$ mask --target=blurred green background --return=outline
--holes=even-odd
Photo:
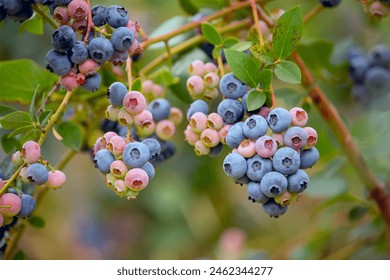
[[[156,175],[147,188],[134,201],[119,198],[105,186],[103,176],[95,169],[88,153],[78,153],[65,169],[68,180],[62,189],[50,192],[36,214],[44,217],[46,224],[44,230],[28,227],[20,242],[20,246],[29,259],[390,259],[390,242],[389,231],[383,223],[374,204],[367,198],[367,194],[358,176],[346,160],[340,147],[314,107],[310,111],[309,126],[316,128],[319,133],[318,149],[321,155],[319,163],[310,170],[310,186],[300,201],[291,205],[287,214],[277,219],[271,219],[262,211],[261,205],[248,202],[245,188],[235,184],[225,176],[221,168],[224,156],[230,151],[225,147],[224,154],[216,158],[196,157],[190,146],[183,141],[184,123],[174,138],[177,145],[177,154],[156,170]],[[317,69],[314,73],[350,128],[359,147],[376,175],[383,180],[388,180],[390,165],[390,111],[369,110],[355,103],[350,95],[350,83],[341,54],[346,47],[355,44],[367,50],[379,43],[390,45],[389,17],[377,23],[367,18],[358,2],[345,0],[338,8],[324,11],[305,26],[302,41],[302,45],[308,45],[317,40],[328,41],[335,44],[331,63],[342,66],[333,72],[333,67]],[[17,37],[18,23],[7,22],[0,30],[0,60],[31,58],[43,67],[45,54],[50,48],[51,26],[45,26],[46,33],[43,37],[24,33]],[[175,15],[186,15],[181,9],[177,0],[113,1],[100,0],[91,3],[124,5],[128,10],[131,18],[141,24],[146,33],[150,33],[164,21]],[[300,87],[285,91],[286,84],[276,84],[278,106],[292,107],[299,104],[305,93]],[[67,149],[55,139],[48,139],[43,148],[43,156],[54,164]],[[305,13],[317,4],[317,0],[292,1],[273,1],[269,7],[287,9],[300,3]],[[182,104],[171,93],[167,96],[174,104]]]

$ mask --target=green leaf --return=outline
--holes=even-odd
[[[271,85],[272,81],[272,77],[273,75],[272,70],[268,69],[263,69],[259,74],[259,79],[260,87],[265,90],[265,89],[269,89]]]
[[[188,13],[192,15],[198,13],[199,9],[191,0],[179,0],[179,3],[182,9]]]
[[[12,152],[16,150],[20,150],[22,146],[19,141],[14,138],[8,138],[8,134],[4,134],[1,139],[1,141],[2,147],[5,153],[9,153]]]
[[[11,113],[16,111],[17,110],[13,108],[8,106],[2,105],[0,105],[0,118]]]
[[[0,121],[1,126],[6,129],[11,130],[15,129],[21,126],[26,126],[24,125],[32,124],[32,120],[30,115],[26,112],[22,111],[15,111],[1,118]]]
[[[274,69],[274,72],[278,79],[285,82],[293,84],[300,84],[301,82],[301,73],[299,68],[294,62],[290,61],[282,61],[282,62],[276,65]]]
[[[60,134],[63,139],[62,141],[64,145],[73,150],[78,151],[80,150],[83,143],[83,134],[82,129],[78,124],[71,122],[64,122],[56,126],[56,131]]]
[[[134,80],[132,84],[131,89],[133,91],[137,91],[142,92],[142,80],[139,78],[138,78]]]
[[[250,50],[253,56],[262,63],[266,64],[267,65],[273,64],[275,59],[274,60],[274,55],[272,50],[267,46],[255,45],[250,48]]]
[[[223,48],[229,48],[235,45],[240,42],[238,38],[234,37],[226,37],[223,41]]]
[[[246,102],[246,105],[248,109],[248,111],[254,111],[258,109],[262,106],[263,106],[266,100],[266,95],[262,92],[257,90],[253,90],[249,92]]]
[[[214,59],[218,59],[218,57],[220,57],[222,52],[222,48],[223,50],[222,46],[217,46],[213,48],[212,52],[212,56]]]
[[[34,15],[27,20],[20,24],[18,32],[18,36],[19,35],[25,31],[36,35],[42,35],[43,33],[43,17],[38,14],[34,13]]]
[[[43,112],[39,115],[38,120],[38,121],[43,128],[47,123],[49,119],[52,114],[52,110],[47,110],[45,111],[41,111]]]
[[[209,23],[205,22],[204,21],[201,25],[201,27],[202,33],[206,40],[212,44],[215,45],[221,45],[223,44],[223,40],[221,35],[215,27]]]
[[[28,221],[29,221],[29,222],[33,227],[41,229],[42,227],[43,229],[45,225],[45,221],[42,217],[36,216],[31,216]]]
[[[44,69],[31,60],[23,59],[21,60],[4,61],[0,62],[0,86],[1,92],[0,97],[0,101],[13,102],[18,102],[26,104],[29,104],[38,83],[40,86],[40,91],[48,91],[58,79],[57,76]]]
[[[280,59],[284,59],[290,55],[295,48],[301,38],[302,34],[302,25],[303,27],[302,18],[302,14],[300,6],[295,6],[297,7],[292,8],[287,11],[280,17],[276,23],[274,28],[272,37],[273,47],[276,58]]]
[[[177,77],[173,76],[172,72],[169,67],[163,67],[154,73],[157,74],[152,76],[156,77],[152,79],[156,82],[154,83],[156,83],[168,86],[178,83],[180,79]]]
[[[249,86],[253,88],[257,87],[260,79],[259,76],[260,71],[258,61],[246,54],[238,51],[234,50],[225,49],[224,51],[228,63],[234,75],[240,80],[245,83]]]
[[[19,127],[14,130],[9,134],[7,138],[11,138],[15,136],[23,133],[29,131],[36,129],[33,125],[29,124],[29,125]]]
[[[37,118],[35,108],[35,104],[36,96],[38,91],[39,85],[37,85],[33,95],[32,98],[29,108],[29,112],[31,117],[34,121],[37,121]]]
[[[230,47],[231,50],[244,51],[248,50],[251,46],[252,48],[253,43],[249,41],[244,41],[246,42],[240,42]]]

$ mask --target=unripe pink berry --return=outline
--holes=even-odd
[[[144,80],[143,82],[142,80],[142,85],[143,93],[146,94],[152,93],[152,89],[154,84],[153,81],[149,80]]]
[[[199,76],[190,76],[187,81],[187,88],[189,92],[193,97],[201,95],[204,91],[205,89],[205,85],[203,79]]]
[[[195,112],[191,117],[189,121],[189,125],[190,125],[194,132],[200,133],[207,128],[207,117],[204,113],[200,112]]]
[[[214,63],[210,62],[209,62],[204,65],[205,69],[205,71],[210,72],[208,73],[212,72],[214,73],[218,72],[218,68]]]
[[[244,139],[240,144],[238,148],[237,148],[239,155],[240,153],[243,157],[248,158],[253,157],[256,153],[255,147],[255,143],[253,141],[246,139]]]
[[[284,134],[282,133],[272,133],[271,136],[276,142],[279,148],[280,147],[285,145],[284,140]]]
[[[77,81],[78,84],[81,85],[85,84],[86,78],[85,74],[81,73],[77,73],[76,77]]]
[[[309,149],[316,145],[318,137],[316,130],[310,127],[304,127],[304,129],[307,133],[308,136],[306,146],[305,144],[304,149]]]
[[[200,135],[194,132],[190,126],[188,125],[185,131],[184,132],[184,137],[185,141],[187,141],[190,145],[194,146],[197,141],[200,140]]]
[[[82,34],[84,33],[88,26],[88,22],[87,19],[83,19],[79,20],[74,20],[71,27],[76,32],[78,32]]]
[[[99,137],[95,142],[94,146],[93,147],[93,154],[95,155],[102,147],[101,148],[101,143],[102,137]]]
[[[3,179],[0,178],[0,190],[4,187],[5,183],[3,180]]]
[[[205,65],[203,61],[199,60],[195,60],[189,65],[189,69],[188,70],[191,75],[198,76],[203,76],[203,75],[205,71]]]
[[[153,120],[150,125],[147,127],[137,126],[136,129],[137,135],[141,137],[146,137],[151,135],[155,132],[156,128],[156,124]]]
[[[96,73],[100,67],[98,63],[91,59],[88,59],[80,64],[79,64],[78,68],[80,72],[86,75],[90,75]]]
[[[210,100],[210,101],[215,99],[218,98],[219,94],[219,92],[217,88],[209,89],[211,88],[206,88],[204,94],[204,99],[209,100]]]
[[[195,143],[194,148],[195,153],[197,156],[208,155],[210,152],[210,148],[206,147],[203,143],[202,140],[199,140]]]
[[[117,178],[124,178],[126,174],[128,171],[128,169],[125,163],[121,160],[115,160],[115,161],[111,163],[110,168],[110,173]]]
[[[88,14],[88,4],[83,0],[74,0],[70,2],[68,6],[68,13],[70,17],[76,20],[81,20],[86,18]]]
[[[176,131],[176,129],[173,123],[174,122],[172,122],[168,120],[160,120],[156,125],[156,135],[162,140],[167,140],[173,137]]]
[[[38,161],[41,155],[41,150],[40,146],[34,141],[30,140],[23,144],[21,151],[21,155],[26,163],[30,164]]]
[[[65,7],[60,6],[56,7],[53,13],[53,16],[56,21],[60,24],[63,25],[69,22],[70,18],[68,12],[68,8],[66,7]]]
[[[272,19],[276,22],[285,12],[283,9],[275,9],[271,11],[271,15]]]
[[[126,111],[130,113],[131,114],[136,114],[140,113],[144,110],[146,109],[147,103],[146,105],[146,100],[142,93],[137,91],[129,91],[125,96],[123,100],[123,106],[125,107]]]
[[[126,27],[132,31],[135,36],[137,32],[138,34],[139,28],[139,27],[137,23],[130,20],[129,20],[127,24],[126,23]]]
[[[174,123],[175,125],[179,125],[182,122],[183,118],[183,114],[181,110],[179,108],[175,107],[171,107],[170,112],[168,119]]]
[[[114,185],[117,179],[113,174],[110,173],[105,176],[105,182],[107,187],[111,189],[114,189]]]
[[[27,167],[23,167],[20,172],[19,171],[18,177],[20,181],[26,184],[30,184],[31,183],[29,179],[28,180]]]
[[[22,204],[21,205],[21,200],[18,195],[16,195],[12,193],[6,193],[0,196],[0,213],[1,213],[3,217],[11,217],[16,216],[19,212],[21,208]]]
[[[123,193],[125,192],[127,188],[124,180],[116,180],[114,183],[114,187],[115,191],[119,193]]]
[[[386,6],[379,1],[375,1],[369,6],[369,10],[370,14],[371,14],[376,17],[381,18],[386,16],[390,14],[390,8],[387,6]]]
[[[21,155],[20,151],[16,151],[12,156],[11,161],[12,159],[13,164],[17,166],[21,166],[24,162],[24,161]]]
[[[136,38],[133,43],[129,49],[128,50],[129,55],[135,55],[140,53],[144,50],[140,47],[138,40]]]
[[[118,156],[121,155],[123,150],[126,145],[126,142],[122,137],[118,136],[113,136],[109,141],[107,144],[107,148],[114,156]]]
[[[152,126],[153,119],[153,117],[152,113],[148,110],[144,110],[140,113],[135,115],[134,120],[135,125],[138,126],[148,128],[151,124]]]
[[[219,130],[220,140],[222,144],[226,144],[226,137],[229,130],[232,125],[226,124]]]
[[[306,130],[300,127],[296,126],[291,126],[284,134],[284,141],[285,145],[292,148],[296,150],[300,150],[301,149],[306,145],[308,137]]]
[[[206,74],[203,79],[206,86],[206,87],[210,88],[214,88],[218,86],[219,84],[219,76],[215,73],[211,72],[211,73]]]
[[[205,146],[210,148],[214,147],[218,145],[220,141],[220,136],[217,130],[210,128],[206,128],[201,134],[201,139],[203,143]]]
[[[261,107],[261,108],[258,114],[259,115],[266,119],[267,119],[268,116],[271,110],[269,107],[265,106]]]
[[[304,109],[298,107],[294,107],[289,111],[292,119],[292,126],[297,126],[304,127],[306,124],[308,120],[308,115]]]
[[[117,118],[119,123],[124,126],[131,126],[134,122],[134,117],[129,113],[124,109],[126,108],[123,108],[119,110]]]
[[[147,174],[143,169],[139,168],[133,168],[126,173],[125,179],[125,183],[127,187],[131,190],[138,191],[143,189],[146,188],[149,182],[149,179]]]
[[[71,72],[66,75],[61,77],[59,82],[62,87],[68,91],[73,90],[79,87],[79,85],[77,81],[77,75]]]
[[[214,112],[214,113],[209,114],[207,118],[207,126],[216,130],[220,130],[224,125],[224,123],[223,119],[219,114]]]
[[[152,94],[153,92],[154,99],[161,98],[164,96],[164,89],[161,85],[155,84],[153,84],[152,89]]]
[[[105,113],[106,118],[112,121],[117,121],[118,119],[118,115],[120,110],[119,108],[112,105],[109,105],[106,110]]]
[[[46,186],[52,189],[56,189],[62,187],[63,185],[66,181],[66,174],[59,170],[54,170],[56,171],[50,171],[49,173],[48,180],[46,184]]]
[[[106,147],[108,143],[114,136],[118,136],[118,134],[116,132],[110,131],[108,132],[107,132],[102,136],[101,143],[101,147],[106,148]]]
[[[264,158],[269,158],[273,156],[277,150],[278,145],[275,139],[269,136],[265,135],[257,139],[255,145],[256,153],[260,156]]]

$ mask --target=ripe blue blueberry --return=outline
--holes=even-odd
[[[226,124],[234,124],[242,120],[242,119],[244,115],[244,108],[241,103],[237,100],[231,99],[224,99],[223,101],[219,103],[217,110],[218,113],[223,119]]]
[[[107,22],[111,27],[116,28],[122,27],[127,25],[126,24],[128,23],[129,19],[128,13],[124,7],[122,7],[115,5],[113,5],[106,8],[106,18]]]
[[[256,155],[251,158],[247,159],[247,170],[246,174],[250,180],[251,179],[253,181],[260,182],[265,175],[273,170],[273,167],[272,160],[263,158],[258,155]]]
[[[22,1],[22,9],[11,17],[17,21],[22,22],[30,18],[33,14],[33,10],[30,2],[24,1]]]
[[[46,167],[39,163],[34,163],[30,165],[29,165],[27,169],[27,177],[30,182],[35,185],[41,185],[47,182],[48,178],[48,174],[49,175],[47,170]]]
[[[271,198],[268,202],[262,205],[263,211],[269,215],[270,217],[274,217],[277,218],[282,215],[286,213],[288,209],[288,205],[283,206],[277,203],[272,199]]]
[[[368,68],[368,64],[367,59],[363,56],[357,56],[359,57],[355,57],[349,61],[349,74],[351,78],[355,83],[361,84],[365,81],[364,80],[365,75]]]
[[[149,150],[149,151],[150,157],[149,155],[149,160],[156,160],[159,156],[161,152],[161,146],[159,142],[155,139],[151,138],[147,138],[143,140],[142,143],[146,145]]]
[[[110,166],[113,161],[115,161],[115,157],[109,151],[105,149],[102,149],[97,152],[94,158],[95,167],[99,169],[99,171],[105,174],[111,173],[110,172]]]
[[[310,149],[301,151],[300,158],[300,169],[306,169],[311,167],[315,165],[319,159],[319,155],[320,157],[318,150],[314,147],[313,147]]]
[[[386,69],[379,66],[375,66],[366,71],[367,72],[365,78],[365,85],[368,90],[374,95],[385,95],[390,92],[390,70],[386,70]]]
[[[236,179],[240,178],[245,175],[245,174],[247,170],[247,166],[246,161],[244,157],[237,153],[231,153],[225,157],[223,164],[223,169],[226,174],[230,177],[234,179]]]
[[[340,4],[341,0],[319,0],[319,1],[324,7],[328,7],[329,8],[334,7]]]
[[[223,144],[221,143],[220,142],[217,146],[210,148],[210,151],[208,155],[212,157],[216,157],[220,155],[222,153],[223,149]]]
[[[208,105],[205,101],[199,99],[197,100],[196,100],[192,103],[191,104],[187,112],[187,120],[189,121],[192,115],[196,113],[197,112],[201,112],[205,114],[207,114],[209,110]]]
[[[48,64],[47,67],[50,71],[58,75],[59,76],[63,76],[67,75],[70,71],[72,67],[72,66],[71,62],[66,54],[63,54],[56,51],[52,49],[46,55],[46,60]]]
[[[245,175],[240,178],[234,180],[236,184],[245,185],[251,182],[251,180]]]
[[[18,0],[5,0],[7,1],[2,1],[2,5],[5,9],[9,15],[14,15],[21,11],[23,5],[22,1]]]
[[[52,37],[51,43],[52,43],[54,49],[59,52],[66,52],[70,50],[75,43],[76,41],[76,36],[74,30],[70,27],[66,25],[60,27],[53,32]]]
[[[155,173],[155,169],[153,165],[149,162],[145,163],[141,168],[142,169],[146,172],[149,178],[149,181],[154,177]]]
[[[234,148],[238,148],[238,147],[243,140],[245,139],[245,134],[244,136],[243,129],[244,123],[242,122],[238,122],[229,128],[229,130],[226,136],[226,143],[229,147]]]
[[[132,142],[128,144],[127,144],[123,151],[122,155],[124,163],[130,168],[141,168],[148,161],[150,157],[150,153],[148,148],[144,143],[138,142]]]
[[[73,0],[54,0],[55,3],[60,6],[68,6],[68,4]]]
[[[221,92],[226,98],[237,99],[242,97],[246,92],[246,84],[240,81],[240,80],[235,77],[233,73],[228,73],[221,78],[220,83],[220,88]]]
[[[261,203],[262,204],[266,203],[269,199],[261,190],[260,183],[251,181],[253,182],[249,182],[247,189],[248,199],[252,201],[253,202]]]
[[[84,42],[82,41],[76,41],[74,45],[72,47],[68,54],[70,58],[71,61],[75,64],[79,64],[85,61],[88,57],[88,48]]]
[[[26,194],[22,194],[21,199],[22,206],[17,216],[22,217],[26,217],[30,216],[33,211],[35,210],[36,206],[36,202],[34,198],[30,195]]]
[[[259,115],[255,115],[251,116],[247,119],[246,120],[243,127],[243,132],[246,137],[250,139],[257,139],[267,133],[268,127],[267,121],[261,116]]]
[[[308,186],[309,182],[309,178],[306,172],[300,169],[297,172],[287,177],[288,185],[287,190],[291,193],[300,193],[304,191]]]
[[[101,75],[98,73],[96,73],[94,74],[86,77],[85,83],[81,86],[84,90],[94,92],[100,88],[101,81],[102,81]]]
[[[292,118],[288,110],[287,110],[283,108],[274,108],[269,114],[267,118],[267,123],[268,121],[269,126],[273,132],[279,133],[283,132],[288,129],[292,121]]]
[[[130,48],[134,41],[134,36],[133,32],[129,29],[125,27],[119,27],[113,31],[111,38],[111,41],[116,51],[126,51]]]
[[[95,26],[99,27],[105,25],[106,23],[106,8],[102,5],[97,5],[93,7],[91,11],[92,17],[92,22],[93,22]]]
[[[170,102],[167,99],[163,98],[159,98],[154,100],[149,104],[148,109],[152,114],[153,116],[153,120],[156,122],[166,119],[169,117],[171,106]]]
[[[293,149],[288,147],[284,147],[277,150],[273,157],[273,166],[275,170],[283,174],[284,175],[290,175],[294,173],[299,169],[300,165],[300,157],[298,153]]]
[[[95,61],[99,63],[103,63],[109,60],[114,54],[114,48],[110,40],[100,37],[98,37],[93,39],[89,42],[88,49],[90,57]]]
[[[279,172],[271,171],[264,175],[264,176],[261,180],[260,184],[261,190],[266,196],[271,197],[275,197],[280,195],[287,191],[288,182],[285,176]]]
[[[380,66],[386,68],[390,70],[390,50],[387,46],[383,45],[379,45],[377,46],[376,46],[369,52],[368,57],[368,63],[370,67],[375,66]]]
[[[126,87],[123,83],[119,82],[115,82],[109,86],[107,93],[107,97],[112,105],[115,106],[121,106],[123,103],[123,99],[125,95],[126,95],[128,91]]]

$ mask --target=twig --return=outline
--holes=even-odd
[[[60,86],[60,84],[61,83],[57,82],[50,91],[45,99],[43,103],[40,107],[37,112],[37,115],[39,115],[42,111],[45,104],[46,106],[49,101],[51,97],[54,93],[55,92],[57,91]]]
[[[38,14],[44,18],[54,29],[57,29],[58,27],[57,23],[49,16],[42,10],[41,10],[39,6],[34,4],[35,5],[32,5],[33,10]]]
[[[93,24],[92,21],[92,16],[91,5],[90,0],[87,0],[88,10],[87,23],[87,27],[86,32],[84,37],[84,41],[87,45],[89,38],[90,31],[91,29]]]
[[[253,15],[255,28],[257,32],[259,40],[261,46],[264,46],[265,44],[262,33],[259,21],[258,12],[256,4],[254,0],[251,0],[250,3],[252,9],[252,13]]]

